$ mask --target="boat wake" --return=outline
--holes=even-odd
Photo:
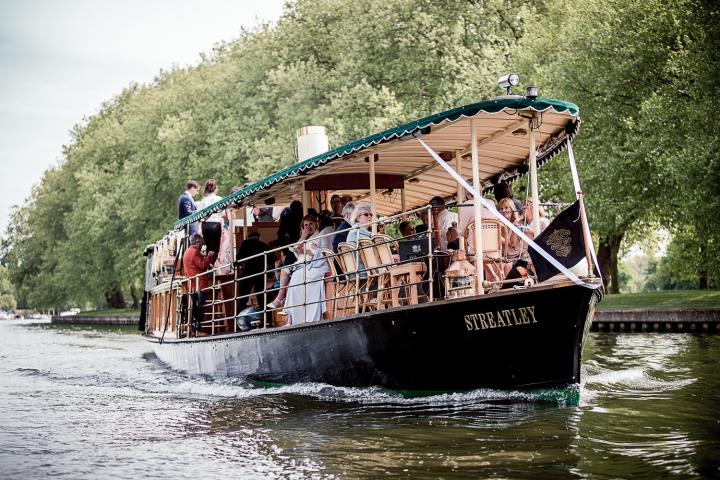
[[[639,367],[619,370],[613,370],[599,366],[591,362],[584,366],[585,373],[582,385],[582,397],[583,403],[591,403],[598,397],[613,396],[650,399],[666,399],[671,393],[695,382],[696,378],[676,379],[664,379],[661,374],[649,368],[643,368]]]
[[[145,358],[152,366],[154,370],[163,370],[164,383],[153,382],[135,386],[149,393],[161,393],[209,399],[242,399],[290,395],[308,397],[316,400],[370,406],[410,406],[441,407],[446,406],[461,407],[479,403],[548,403],[562,406],[578,404],[579,398],[579,385],[564,389],[508,390],[484,389],[462,392],[397,391],[376,387],[342,387],[319,383],[300,383],[289,385],[274,385],[258,384],[242,378],[222,378],[187,374],[170,369],[153,354],[146,354]]]

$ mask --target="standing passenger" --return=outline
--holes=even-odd
[[[204,311],[206,292],[209,286],[209,275],[203,273],[209,270],[215,259],[215,251],[208,251],[206,256],[201,253],[201,249],[204,243],[203,238],[200,234],[196,234],[191,235],[189,241],[190,245],[183,256],[183,268],[185,277],[189,280],[189,290],[193,299],[193,322],[192,327],[194,332],[198,330],[204,318]]]
[[[458,222],[458,214],[451,212],[446,208],[443,198],[439,196],[436,196],[431,199],[430,203],[433,211],[437,217],[437,227],[440,232],[440,250],[447,251],[448,247],[448,241],[447,234],[450,229],[454,227],[457,228]]]
[[[193,198],[199,192],[199,186],[198,182],[194,180],[189,180],[186,185],[186,191],[179,196],[178,201],[178,221],[191,215],[198,210]],[[197,232],[197,225],[195,221],[188,226],[189,236]]]
[[[252,290],[256,294],[256,298],[259,310],[263,310],[265,305],[264,293],[266,285],[266,277],[265,270],[272,270],[273,266],[269,258],[267,266],[265,262],[265,256],[259,254],[265,252],[270,248],[265,243],[260,240],[260,234],[257,232],[250,232],[247,239],[242,242],[237,252],[237,260],[239,262],[239,275],[242,279],[239,282],[239,296],[248,296],[237,300],[237,311],[239,312],[248,306],[249,296]],[[254,257],[247,260],[244,260],[249,257]]]
[[[202,225],[202,235],[209,251],[219,252],[222,224],[222,220],[220,212],[215,212],[203,221]],[[223,199],[216,193],[218,189],[218,185],[216,179],[210,179],[205,183],[204,190],[204,194],[203,198],[197,205],[199,209],[203,209]]]

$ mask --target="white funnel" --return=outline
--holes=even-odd
[[[298,129],[297,134],[297,145],[298,163],[313,157],[319,155],[328,151],[328,138],[326,134],[326,128],[323,126],[306,126]]]

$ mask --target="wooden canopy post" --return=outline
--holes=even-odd
[[[369,167],[370,196],[371,202],[371,209],[373,216],[373,222],[377,220],[376,205],[375,196],[376,192],[375,171],[375,162],[378,157],[378,153],[368,157]],[[377,232],[377,223],[372,223],[372,235],[375,235]]]
[[[248,238],[247,237],[247,225],[248,221],[247,214],[247,207],[244,205],[241,206],[242,211],[243,227],[243,241]]]
[[[536,144],[534,122],[536,114],[533,111],[533,117],[529,119],[529,152],[530,174],[532,197],[532,208],[533,216],[532,229],[536,236],[540,234],[539,209],[539,199],[536,154]]]
[[[462,150],[455,150],[455,170],[457,171],[458,175],[462,177],[462,168],[461,164],[462,160]],[[457,195],[456,202],[458,206],[463,202],[463,187],[460,182],[456,182],[457,191]]]
[[[301,201],[303,205],[303,216],[307,215],[309,207],[309,203],[308,205],[309,199],[308,192],[307,192],[305,183],[304,180],[301,184]]]
[[[484,294],[484,290],[483,286],[484,276],[482,234],[482,206],[480,202],[480,196],[482,193],[479,176],[479,163],[478,144],[476,124],[476,118],[474,117],[470,120],[471,126],[471,156],[472,168],[473,188],[477,194],[473,196],[474,217],[475,225],[474,239],[475,243],[476,273],[476,282],[477,280],[476,290],[477,294]]]
[[[404,212],[407,210],[406,200],[406,196],[404,184],[403,187],[401,189],[401,211]]]

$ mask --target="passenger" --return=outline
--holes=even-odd
[[[421,222],[421,223],[415,226],[416,233],[419,234],[427,232],[429,228],[428,219],[428,210],[425,209],[418,212],[417,215]]]
[[[218,252],[219,250],[222,225],[222,219],[220,213],[216,212],[211,215],[202,222],[202,235],[209,251]],[[204,196],[197,204],[198,209],[203,209],[221,200],[221,196],[217,195],[218,185],[216,179],[210,179],[205,183],[204,190]]]
[[[522,212],[522,205],[520,201],[514,198],[511,186],[505,182],[501,181],[494,186],[493,192],[496,202],[500,202],[501,199],[506,198],[511,198],[515,205],[515,211]]]
[[[259,254],[268,250],[269,246],[260,240],[260,234],[257,232],[250,232],[247,239],[243,241],[238,249],[237,253],[238,269],[239,267],[238,277],[251,277],[239,280],[239,296],[249,295],[253,290],[255,294],[259,310],[264,310],[265,300],[263,293],[266,286],[266,275],[261,274],[265,269],[266,265],[264,256],[260,255],[248,260],[243,260],[249,257]],[[237,299],[237,311],[239,312],[248,306],[249,297]],[[273,266],[270,259],[268,259],[268,270],[271,270]]]
[[[330,203],[332,211],[332,217],[336,217],[342,218],[343,203],[340,195],[334,194],[331,198]]]
[[[533,203],[532,199],[526,199],[524,206],[524,226],[527,227],[525,233],[533,239],[536,233],[532,231],[533,209],[532,210]],[[543,206],[539,204],[540,227],[540,231],[538,234],[545,230],[550,223],[550,222],[545,216],[545,211]]]
[[[317,236],[318,230],[317,231],[318,223],[316,217],[308,215],[302,218],[301,232],[298,238],[297,243],[289,247],[286,251],[285,257],[283,261],[284,268],[280,269],[280,289],[275,299],[268,305],[268,309],[278,309],[284,305],[287,294],[287,288],[291,280],[292,275],[299,265],[303,264],[307,258],[307,254],[303,242],[313,236]]]
[[[408,221],[404,221],[399,224],[399,231],[403,239],[413,238],[416,234],[416,230],[412,223]]]
[[[215,251],[209,251],[206,256],[201,253],[201,249],[204,244],[203,237],[196,233],[191,235],[189,241],[190,245],[183,256],[183,268],[185,277],[190,279],[189,290],[193,299],[193,312],[192,310],[193,319],[192,328],[195,333],[199,329],[204,317],[205,295],[204,290],[209,287],[209,274],[202,274],[209,270],[215,258]]]
[[[373,236],[367,226],[372,223],[373,215],[371,205],[366,203],[358,203],[354,209],[351,218],[352,225],[360,228],[351,229],[347,236],[347,242],[353,244],[356,249],[360,239],[369,239]],[[361,259],[358,260],[358,271],[360,272],[360,276],[363,277],[367,275],[365,268]]]
[[[333,234],[335,230],[332,218],[332,213],[327,210],[320,211],[319,220],[319,230],[320,228],[319,236],[320,236],[319,240],[320,248],[332,250]]]
[[[438,224],[437,226],[440,233],[440,250],[445,251],[448,249],[448,242],[447,233],[453,226],[457,227],[458,221],[458,214],[451,212],[446,208],[443,198],[439,196],[436,196],[431,199],[430,203],[433,211],[436,216]]]
[[[474,200],[474,196],[470,193],[466,191],[465,194],[466,200],[458,206],[458,215],[459,219],[458,224],[458,234],[462,236],[466,236],[465,241],[468,255],[474,255],[474,232],[467,232],[468,225],[475,220]],[[483,220],[490,219],[497,220],[497,217],[486,207],[482,204],[481,219]]]
[[[197,207],[194,201],[193,197],[196,196],[199,190],[199,186],[198,182],[194,180],[189,180],[186,185],[186,190],[178,199],[178,221],[191,215],[197,211]],[[189,235],[195,234],[197,231],[197,223],[193,222],[188,226]]]
[[[303,204],[299,201],[295,199],[282,213],[280,217],[278,232],[278,241],[281,246],[288,245],[297,242],[299,237],[303,215]]]
[[[353,225],[350,221],[356,205],[354,202],[347,202],[343,207],[342,213],[343,217],[343,222],[337,227],[335,231],[338,232],[333,236],[332,247],[334,252],[337,252],[337,246],[341,243],[346,241],[349,231],[345,231]]]
[[[520,259],[523,249],[523,243],[517,235],[506,228],[503,241],[507,247],[507,259],[513,261]],[[502,198],[498,204],[498,211],[509,221],[518,226],[522,225],[522,217],[516,209],[514,201],[510,198]],[[512,268],[512,263],[503,263],[504,274],[507,275]]]
[[[253,212],[254,222],[274,222],[273,213],[273,207],[254,207]]]
[[[325,305],[324,278],[328,271],[326,263],[321,254],[319,239],[313,241],[319,234],[317,218],[307,214],[303,219],[300,241],[306,241],[297,245],[295,251],[298,261],[294,266],[288,286],[285,310],[288,314],[290,323],[296,324],[321,320],[323,315],[326,310]]]

